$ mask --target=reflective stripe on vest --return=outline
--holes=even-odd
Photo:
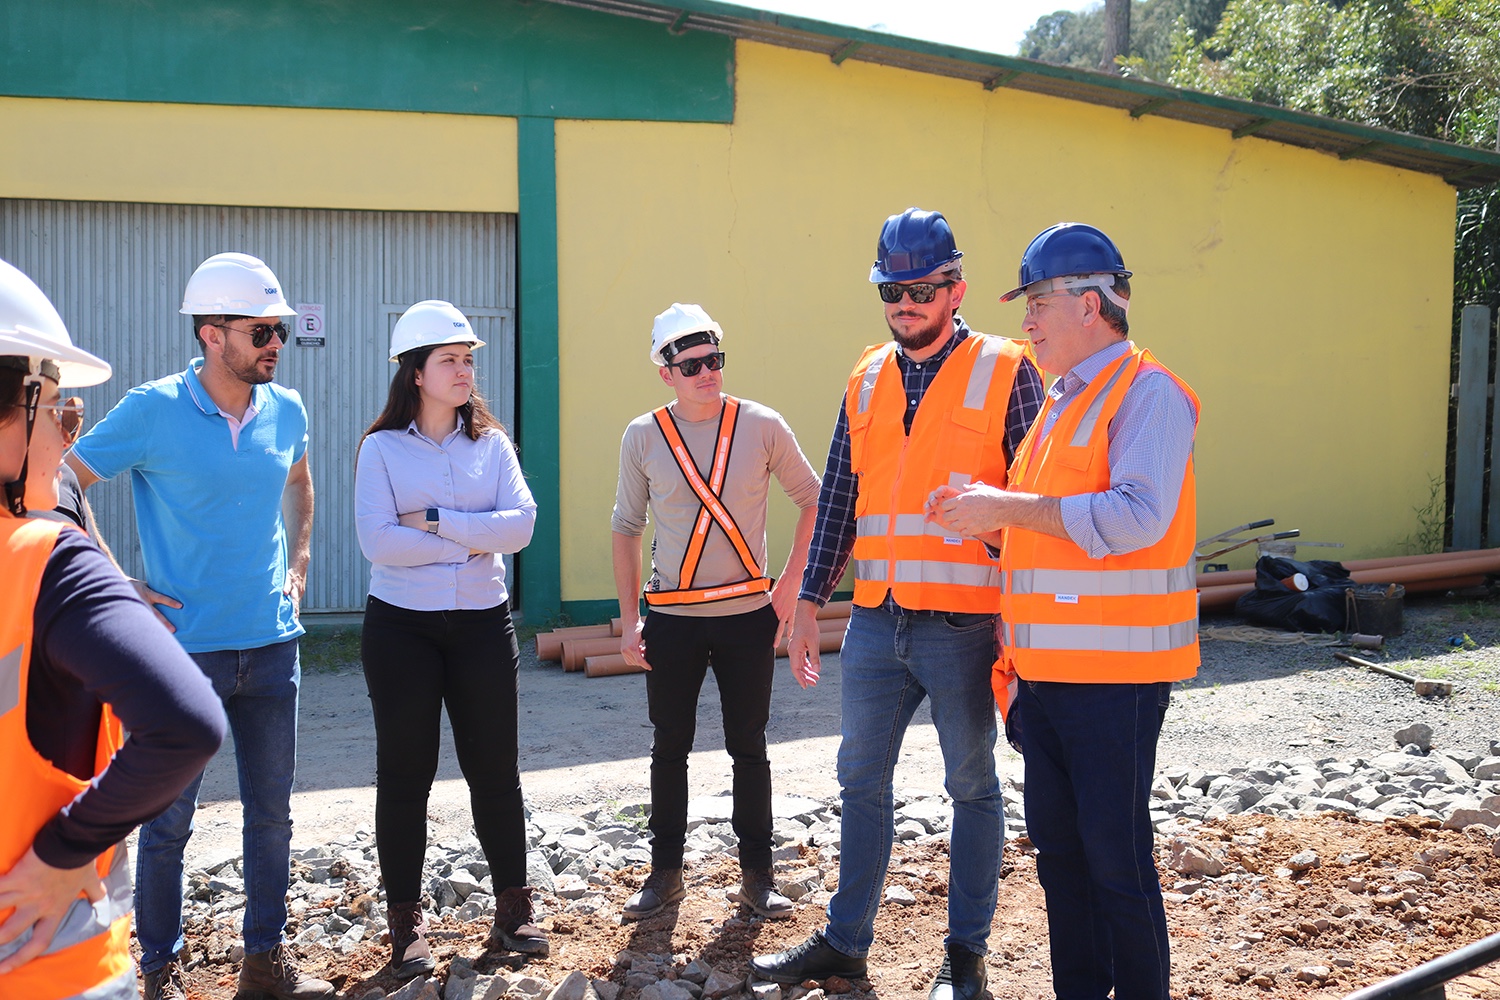
[[[1116,366],[1100,390],[1090,402],[1070,442],[1072,447],[1086,447],[1093,435],[1100,415],[1113,388],[1129,366],[1127,363]]]
[[[1097,625],[1027,624],[1005,625],[1005,645],[1010,649],[1043,650],[1080,652],[1147,653],[1171,651],[1191,646],[1197,642],[1198,621],[1196,617],[1190,620],[1163,626],[1113,626]]]
[[[679,469],[701,504],[678,575],[679,588],[671,591],[644,591],[645,600],[652,606],[706,603],[770,591],[774,582],[762,574],[741,531],[720,499],[736,427],[739,400],[725,394],[721,411],[719,431],[708,481],[704,481],[678,430],[668,407],[660,407],[652,414]],[[715,523],[724,532],[750,576],[749,580],[706,588],[692,587],[711,526]]]
[[[1196,573],[1193,565],[1171,569],[1079,570],[1045,569],[1011,571],[1006,580],[1007,592],[1014,594],[1056,594],[1097,597],[1143,595],[1166,595],[1196,588]]]
[[[107,982],[73,995],[65,1000],[137,1000],[140,996],[135,968],[133,962],[124,972]]]
[[[1001,575],[998,567],[931,560],[896,560],[893,569],[887,560],[854,560],[856,577],[860,579],[881,581],[892,580],[896,583],[928,583],[951,586],[980,587],[1000,587]]]
[[[103,879],[105,894],[98,902],[92,903],[84,897],[74,899],[42,955],[50,955],[72,947],[107,932],[115,921],[127,916],[133,908],[133,894],[126,845],[123,843],[115,847],[110,870]],[[32,938],[32,929],[28,928],[19,938],[0,946],[0,962],[20,949]]]

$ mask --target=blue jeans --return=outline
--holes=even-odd
[[[827,941],[842,953],[862,957],[870,948],[894,835],[892,777],[905,732],[921,700],[928,697],[945,764],[945,788],[953,800],[948,905],[949,933],[945,941],[984,955],[996,904],[1001,844],[1002,805],[993,752],[998,729],[989,676],[995,656],[994,615],[910,613],[882,608],[854,607],[842,647],[842,737],[837,764],[842,793],[841,850],[838,889],[828,905]]]
[[[1058,1000],[1104,1000],[1113,987],[1116,1000],[1167,1000],[1170,969],[1168,936],[1148,808],[1158,737],[1170,698],[1171,684],[1085,684],[1021,681],[1011,717],[1017,723],[1025,767],[1025,802],[1028,834],[1037,850],[1037,872],[1046,897],[1054,988]]]
[[[243,930],[245,951],[250,954],[267,952],[281,943],[286,919],[291,831],[290,796],[294,774],[300,668],[298,639],[265,647],[191,654],[223,702],[234,739],[241,801],[244,810],[243,871],[247,899]],[[140,829],[135,890],[137,935],[142,949],[141,971],[151,973],[170,961],[185,945],[182,927],[183,854],[194,823],[201,773],[165,812]]]

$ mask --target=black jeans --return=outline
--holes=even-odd
[[[460,766],[469,787],[475,830],[489,864],[496,893],[526,883],[526,840],[517,746],[518,648],[508,604],[485,610],[413,611],[368,597],[361,643],[361,655],[377,733],[376,837],[382,874],[390,904],[420,900],[428,798],[438,765],[441,710],[446,705]]]
[[[688,758],[693,746],[699,692],[711,663],[719,690],[726,749],[733,762],[732,826],[738,838],[742,868],[770,868],[772,841],[771,784],[765,734],[769,713],[774,663],[774,640],[778,622],[774,609],[769,605],[751,613],[717,617],[694,617],[648,612],[643,631],[647,659],[653,669],[646,674],[649,717],[654,727],[651,772],[651,819],[653,868],[681,868],[688,806]]]

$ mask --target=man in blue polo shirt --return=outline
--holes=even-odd
[[[291,832],[290,799],[294,770],[300,673],[298,605],[304,589],[313,507],[313,488],[306,455],[308,419],[298,393],[272,383],[292,315],[275,276],[263,262],[246,254],[220,253],[203,262],[188,281],[181,313],[190,316],[201,353],[184,371],[134,388],[73,447],[68,459],[83,488],[129,471],[146,575],[135,587],[212,682],[226,709],[235,743],[244,820],[245,954],[237,994],[301,1000],[334,996],[331,984],[299,973],[283,949]],[[192,831],[201,773],[162,816],[141,828],[136,883],[137,926],[147,1000],[185,997],[177,955],[184,945],[181,915],[183,852]]]

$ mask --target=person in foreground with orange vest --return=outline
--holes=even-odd
[[[1196,516],[1193,445],[1200,403],[1187,384],[1128,339],[1129,274],[1114,242],[1094,227],[1064,222],[1037,235],[1022,257],[1019,285],[1001,300],[1026,296],[1025,330],[1043,369],[1057,375],[1044,410],[1011,465],[1008,487],[938,488],[928,506],[933,522],[999,547],[1004,579],[1002,657],[996,665],[994,691],[1025,762],[1025,815],[1047,904],[1054,989],[1059,1000],[1120,1000],[1166,1000],[1169,994],[1169,945],[1148,809],[1157,742],[1173,682],[1194,676],[1199,663],[1194,551]]]
[[[922,505],[938,485],[1005,481],[1008,463],[1042,404],[1041,378],[1017,341],[973,332],[958,314],[967,287],[951,228],[942,214],[913,208],[885,221],[869,280],[878,288],[893,341],[866,349],[848,380],[823,479],[816,525],[789,646],[792,670],[804,688],[817,683],[820,669],[816,612],[830,598],[852,554],[855,570],[854,606],[841,651],[842,742],[837,756],[843,819],[838,889],[828,905],[828,926],[788,951],[752,960],[753,976],[785,983],[864,976],[894,834],[892,778],[906,729],[923,698],[928,699],[945,760],[945,786],[953,801],[946,951],[928,996],[935,1000],[986,996],[984,957],[996,903],[1002,835],[1002,804],[993,753],[997,727],[989,693],[990,668],[995,658],[995,617],[1000,605],[999,574],[983,545],[925,523]]]
[[[682,869],[688,805],[688,758],[693,745],[699,691],[711,662],[719,691],[727,750],[733,761],[732,826],[738,839],[742,882],[738,899],[761,917],[789,917],[793,904],[778,891],[772,876],[772,791],[765,731],[769,718],[775,651],[789,622],[812,528],[819,487],[817,477],[781,415],[763,405],[723,393],[722,329],[699,305],[675,303],[654,320],[650,356],[676,399],[629,423],[622,440],[617,496],[612,518],[613,567],[623,625],[621,652],[626,662],[646,670],[648,710],[654,729],[651,770],[652,873],[623,909],[625,919],[646,919],[684,896]],[[773,475],[800,512],[783,572],[775,582],[769,578],[766,533],[769,481]],[[655,520],[651,577],[643,594],[650,610],[641,621],[642,536],[649,509]]]
[[[129,944],[132,895],[124,840],[133,828],[165,810],[220,747],[225,731],[225,715],[207,681],[85,533],[62,522],[25,517],[57,505],[58,465],[81,415],[77,404],[62,401],[58,386],[94,385],[110,377],[110,365],[73,345],[61,318],[41,290],[15,267],[0,261],[0,480],[4,481],[5,505],[0,516],[0,766],[0,1000],[125,1000],[139,996]]]

